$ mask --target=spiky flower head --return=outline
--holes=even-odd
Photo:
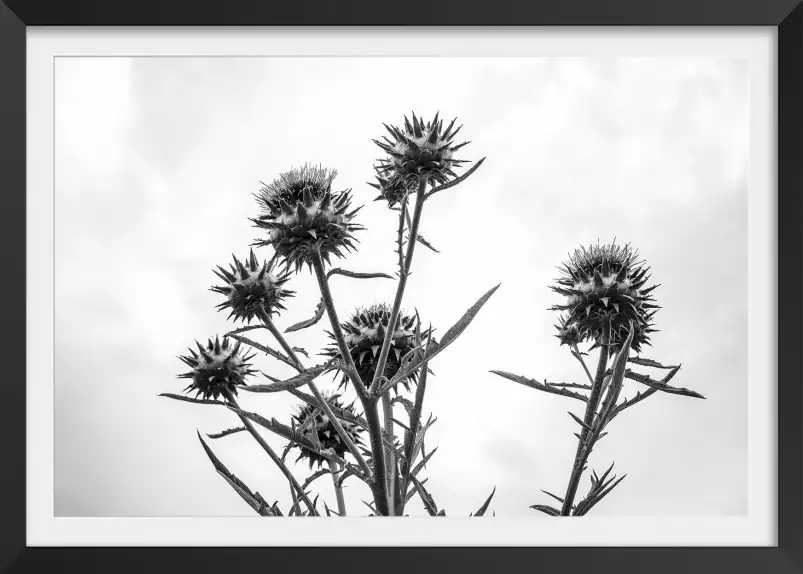
[[[350,353],[363,383],[369,388],[375,375],[382,345],[390,323],[392,307],[384,302],[365,308],[358,308],[347,321],[341,324]],[[398,373],[402,357],[415,348],[415,332],[416,316],[400,313],[393,331],[390,348],[383,375],[389,379]],[[334,357],[341,356],[336,343],[332,343],[322,354]],[[341,386],[347,385],[348,375],[343,375]],[[405,379],[401,382],[409,392],[409,381]],[[429,333],[428,329],[420,335],[425,340]],[[414,373],[410,378],[415,383],[418,379]],[[333,333],[328,333],[331,339],[335,340]]]
[[[305,264],[311,265],[310,256],[314,250],[319,250],[324,261],[328,263],[331,255],[343,257],[343,251],[354,249],[352,232],[363,228],[351,222],[360,208],[350,211],[351,201],[351,190],[333,191],[332,184],[337,171],[306,165],[282,174],[270,184],[264,185],[255,196],[264,214],[250,220],[258,227],[267,231],[269,237],[257,240],[254,244],[259,246],[272,245],[278,256],[284,260],[287,268],[294,267],[297,273]]]
[[[332,449],[337,456],[343,457],[348,448],[325,412],[318,407],[305,403],[300,406],[297,414],[293,415],[294,423],[297,430],[308,436],[314,431],[322,450]],[[341,409],[356,417],[357,415],[353,402],[346,406],[340,399],[340,394],[323,393],[324,399],[333,410]],[[338,417],[339,422],[355,445],[360,445],[362,428],[356,424],[342,418]],[[293,445],[301,451],[296,461],[307,458],[311,469],[314,464],[322,465],[326,461],[323,457],[300,446]]]
[[[216,399],[221,395],[225,396],[229,393],[237,395],[237,385],[244,384],[246,377],[256,373],[249,362],[256,354],[247,355],[240,353],[241,345],[239,341],[230,347],[228,338],[224,337],[222,343],[216,335],[215,341],[210,338],[206,347],[196,341],[198,352],[189,347],[190,355],[178,357],[193,370],[189,372],[178,375],[178,378],[188,378],[193,380],[184,390],[185,392],[195,390],[197,398],[200,394],[205,399],[212,398]]]
[[[390,208],[393,208],[402,201],[403,197],[409,192],[411,193],[417,191],[417,186],[413,185],[395,173],[391,173],[389,176],[376,175],[377,183],[372,183],[368,182],[368,184],[377,189],[380,193],[373,201],[387,201]],[[381,167],[375,166],[376,171],[381,172]]]
[[[595,347],[599,345],[606,326],[610,325],[610,352],[616,352],[627,337],[631,322],[635,330],[631,348],[638,353],[643,345],[649,345],[649,333],[653,332],[653,317],[658,308],[651,294],[657,285],[647,287],[649,269],[630,245],[599,244],[577,249],[560,268],[563,274],[551,289],[567,298],[564,304],[556,305],[550,309],[566,312],[557,326],[562,343],[593,341]]]
[[[231,309],[228,318],[250,322],[262,309],[269,316],[285,309],[282,303],[283,298],[293,296],[294,292],[283,287],[290,277],[290,272],[278,273],[274,268],[275,259],[259,264],[252,249],[244,264],[233,255],[233,263],[229,263],[230,271],[220,266],[213,272],[225,282],[225,286],[213,286],[209,290],[226,295],[226,301],[217,305],[218,310]]]
[[[455,158],[454,153],[470,142],[464,142],[456,145],[453,140],[462,127],[454,128],[456,117],[444,131],[443,124],[437,113],[432,121],[426,122],[412,113],[413,120],[411,123],[405,115],[404,130],[384,124],[392,139],[383,136],[383,141],[373,140],[390,157],[380,160],[380,165],[375,168],[379,175],[386,179],[396,177],[405,183],[416,182],[421,176],[432,182],[444,183],[450,178],[456,177],[455,169],[466,161]]]

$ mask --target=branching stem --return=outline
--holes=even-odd
[[[344,336],[328,284],[323,262],[319,252],[315,251],[311,253],[311,263],[317,279],[322,298],[341,357],[346,365],[346,371],[362,404],[368,424],[374,468],[372,490],[377,513],[381,515],[388,515],[386,489],[385,485],[386,481],[384,453],[381,425],[379,418],[376,399],[369,396],[360,378]]]

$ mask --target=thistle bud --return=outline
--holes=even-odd
[[[190,354],[178,357],[193,370],[189,372],[178,375],[178,378],[188,378],[193,380],[183,391],[185,392],[196,390],[196,397],[201,396],[205,399],[213,398],[217,399],[219,395],[237,394],[237,386],[244,384],[246,377],[258,371],[248,368],[252,365],[248,362],[256,355],[246,355],[240,353],[241,345],[239,341],[233,346],[229,346],[229,339],[224,337],[222,343],[217,336],[214,341],[210,338],[206,348],[196,341],[197,351],[190,347]]]
[[[264,186],[255,197],[263,212],[259,217],[251,219],[255,226],[267,231],[267,238],[256,240],[255,245],[259,246],[272,245],[289,270],[293,266],[298,273],[304,264],[311,265],[311,255],[317,249],[328,264],[331,254],[342,258],[345,250],[354,250],[352,233],[363,228],[351,222],[360,208],[351,210],[351,190],[333,191],[331,186],[337,171],[304,165],[282,174],[270,184]]]
[[[306,436],[314,432],[322,450],[333,450],[337,456],[343,457],[348,450],[347,446],[325,412],[318,407],[304,403],[299,408],[299,412],[293,416],[296,429]],[[341,425],[355,445],[361,444],[360,434],[363,429],[356,424],[342,418],[338,418]],[[329,406],[346,411],[356,418],[357,414],[353,404],[345,405],[340,401],[340,395],[325,394],[322,396]],[[315,463],[320,467],[327,460],[319,455],[297,445],[293,446],[301,451],[297,460],[308,459],[311,469]]]
[[[461,166],[466,161],[457,159],[454,153],[470,142],[455,144],[454,139],[462,126],[454,129],[456,118],[443,130],[443,123],[436,114],[432,121],[426,122],[414,114],[412,123],[405,117],[405,129],[384,125],[393,139],[383,136],[383,141],[373,140],[389,157],[382,160],[376,170],[381,177],[390,181],[395,178],[400,181],[408,182],[422,177],[434,182],[443,183],[457,176],[453,170]]]
[[[638,353],[643,345],[649,345],[649,333],[653,332],[653,316],[658,308],[650,294],[657,286],[647,286],[650,277],[645,263],[638,258],[638,253],[630,248],[629,244],[622,246],[610,244],[582,247],[574,252],[560,269],[563,274],[550,289],[566,297],[564,304],[556,305],[550,309],[566,312],[557,328],[562,342],[593,340],[595,347],[599,344],[606,328],[610,328],[609,347],[612,353],[617,351],[627,337],[631,321],[635,330],[631,348]]]
[[[226,283],[222,286],[212,286],[210,290],[225,295],[227,300],[217,305],[218,310],[231,309],[228,318],[250,322],[261,307],[268,316],[285,309],[282,303],[282,299],[293,296],[294,292],[283,287],[291,275],[287,272],[281,274],[274,270],[275,259],[259,264],[252,250],[243,263],[233,256],[233,263],[228,264],[231,269],[227,270],[220,266],[213,272]]]
[[[362,381],[368,388],[371,384],[375,374],[383,341],[388,330],[392,331],[391,344],[383,375],[390,380],[398,371],[403,357],[415,348],[415,330],[416,316],[400,313],[394,328],[389,325],[393,307],[383,303],[373,305],[367,308],[358,308],[347,321],[341,325],[349,351]],[[323,354],[335,357],[340,355],[337,343],[332,343]],[[417,383],[417,374],[413,374],[410,378],[401,382],[409,392],[409,382]],[[344,375],[340,386],[347,385],[348,376]],[[422,333],[422,338],[426,339],[429,334],[428,330]]]

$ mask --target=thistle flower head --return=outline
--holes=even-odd
[[[260,216],[251,220],[257,227],[267,231],[267,238],[255,241],[257,246],[272,245],[278,256],[284,260],[287,268],[294,267],[297,273],[305,263],[309,265],[313,250],[319,250],[323,259],[328,263],[331,255],[342,257],[343,251],[354,249],[352,232],[363,228],[351,222],[360,208],[350,211],[351,201],[351,190],[333,191],[331,186],[337,171],[305,165],[282,174],[270,184],[264,185],[255,197],[263,212]]]
[[[209,290],[226,295],[226,300],[217,306],[218,310],[230,308],[229,318],[250,322],[261,308],[269,316],[286,308],[282,304],[282,298],[293,296],[294,292],[283,287],[290,277],[289,272],[279,273],[274,270],[275,259],[259,264],[252,249],[243,263],[233,255],[233,263],[229,263],[230,271],[218,265],[218,270],[212,270],[216,275],[225,282],[224,286],[213,286]]]
[[[556,326],[562,343],[578,342],[592,340],[595,347],[599,344],[607,326],[610,326],[610,351],[615,353],[626,338],[632,320],[635,330],[631,348],[638,353],[643,345],[649,345],[649,333],[653,332],[653,316],[658,308],[650,294],[658,285],[647,287],[649,269],[629,245],[599,244],[577,249],[560,268],[563,274],[550,289],[566,297],[564,304],[552,306],[552,310],[558,310],[566,313]]]
[[[387,201],[390,208],[393,208],[402,201],[405,194],[417,191],[417,186],[411,184],[396,174],[392,174],[386,177],[382,175],[376,175],[377,183],[367,183],[376,189],[381,193],[373,201]],[[375,166],[376,171],[381,172],[381,167]]]
[[[390,324],[392,306],[381,302],[366,308],[358,308],[347,321],[341,324],[350,353],[362,380],[366,387],[370,386],[375,375],[382,345]],[[400,313],[392,332],[391,344],[383,375],[389,379],[398,372],[402,358],[415,348],[415,330],[416,316]],[[322,354],[335,357],[341,354],[336,343],[332,343]],[[340,386],[347,384],[348,377],[344,375]],[[405,380],[401,382],[409,391],[409,382]],[[409,378],[415,383],[418,376],[414,374]],[[424,339],[428,336],[429,330],[422,333]],[[334,335],[329,333],[330,338],[334,341]]]
[[[293,416],[296,429],[308,436],[314,432],[322,450],[332,449],[338,457],[343,457],[348,448],[325,412],[318,407],[305,403],[300,405],[298,413]],[[343,404],[338,394],[323,393],[324,399],[333,410],[341,409],[356,417],[357,415],[353,402],[348,405]],[[361,440],[360,434],[363,429],[356,424],[342,418],[338,417],[339,422],[355,445],[359,445]],[[321,456],[302,447],[293,445],[301,451],[296,461],[307,458],[311,469],[314,464],[322,465],[326,460]]]
[[[462,126],[454,130],[455,118],[444,131],[443,124],[437,113],[432,121],[427,122],[413,114],[411,123],[405,115],[404,129],[385,125],[392,138],[383,137],[383,141],[373,140],[390,157],[380,160],[380,165],[375,168],[379,175],[386,179],[395,177],[404,182],[416,181],[421,177],[443,184],[451,177],[456,177],[454,170],[466,161],[455,158],[455,152],[470,142],[455,144],[454,139]]]
[[[240,353],[241,345],[239,341],[230,347],[228,338],[224,337],[222,344],[217,336],[214,341],[210,338],[206,348],[196,341],[198,352],[189,347],[190,355],[178,357],[193,370],[179,375],[178,378],[187,378],[193,380],[183,391],[195,390],[197,398],[200,394],[205,399],[212,398],[217,399],[219,395],[237,394],[237,385],[243,384],[246,377],[258,372],[250,367],[249,361],[256,355],[246,355]]]

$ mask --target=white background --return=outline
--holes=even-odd
[[[540,488],[562,493],[574,450],[576,425],[564,411],[583,405],[514,385],[487,372],[498,368],[542,379],[580,381],[583,374],[553,336],[555,313],[545,309],[559,300],[546,288],[569,250],[597,240],[631,241],[651,265],[660,305],[654,346],[643,355],[683,367],[673,382],[702,392],[707,401],[658,394],[618,418],[590,461],[600,471],[613,461],[629,476],[593,513],[598,516],[739,516],[748,512],[748,265],[750,164],[752,75],[745,53],[644,57],[644,50],[608,54],[596,49],[593,58],[296,58],[126,58],[58,59],[55,69],[55,515],[60,516],[248,516],[251,512],[212,469],[194,435],[237,424],[229,412],[156,398],[158,392],[178,392],[183,365],[174,358],[189,342],[230,328],[213,308],[220,296],[205,289],[215,281],[210,268],[246,251],[256,234],[246,218],[256,212],[251,192],[289,166],[309,160],[339,169],[336,185],[354,188],[356,203],[364,203],[360,251],[342,265],[360,271],[392,271],[393,218],[365,184],[378,151],[369,140],[382,134],[381,122],[399,123],[408,111],[459,117],[472,144],[462,150],[468,159],[489,158],[471,180],[428,203],[421,231],[442,253],[419,249],[406,301],[443,332],[489,286],[503,285],[462,338],[435,362],[426,404],[438,417],[428,444],[441,447],[429,468],[430,491],[450,516],[466,516],[497,486],[493,507],[499,517],[534,517],[529,504],[549,502]],[[231,471],[270,500],[288,498],[282,478],[246,434],[211,443]],[[340,311],[392,297],[392,283],[338,278],[332,282]],[[309,316],[317,301],[312,278],[304,272],[292,281],[298,293],[280,323],[287,325]],[[243,396],[243,406],[285,420],[294,402],[282,396]],[[360,514],[368,493],[354,481],[346,494],[353,513]],[[318,328],[292,339],[312,351],[324,341]],[[321,479],[322,496],[333,502],[329,482]],[[285,372],[265,361],[260,366],[279,376]],[[417,502],[410,513],[424,513]]]

